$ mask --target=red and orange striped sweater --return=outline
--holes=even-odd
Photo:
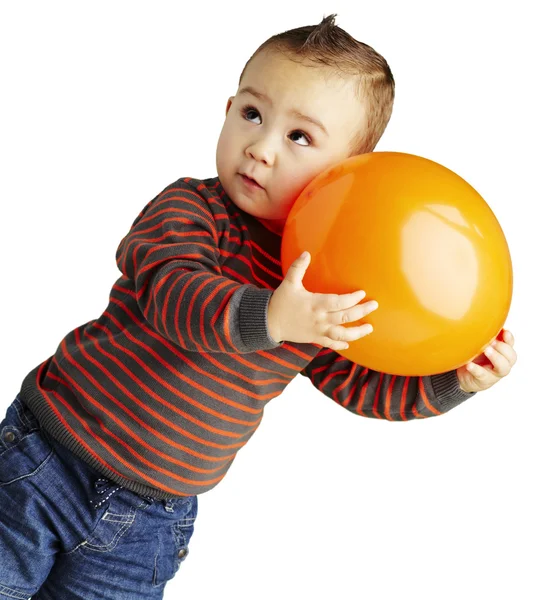
[[[116,257],[122,276],[113,284],[107,308],[100,317],[74,329],[63,338],[54,355],[35,367],[22,382],[21,397],[51,436],[104,475],[134,492],[160,498],[204,493],[214,487],[225,475],[240,448],[246,444],[260,423],[266,404],[280,393],[299,372],[308,377],[316,388],[356,415],[392,420],[407,420],[441,415],[471,396],[460,389],[455,371],[430,377],[395,377],[368,370],[319,345],[285,342],[278,344],[268,335],[267,310],[270,295],[282,280],[280,258],[281,236],[267,227],[266,223],[236,208],[217,177],[203,180],[182,178],[166,188],[145,206],[118,247]]]

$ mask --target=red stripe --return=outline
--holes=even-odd
[[[82,425],[93,438],[97,442],[109,452],[114,457],[131,471],[150,483],[155,487],[176,494],[181,494],[178,490],[173,489],[166,486],[157,480],[148,476],[121,457],[112,447],[103,440],[94,434],[87,423],[76,414],[71,406],[53,389],[52,393],[65,407]],[[105,462],[100,456],[95,453],[81,437],[77,435],[73,429],[66,423],[66,427],[79,442],[102,464],[107,468],[125,478],[126,477],[113,468],[110,464]],[[189,480],[175,474],[173,478],[184,482],[190,485],[200,486],[214,484],[222,480],[224,475],[211,480],[193,483]],[[191,494],[182,494],[186,496]],[[155,469],[159,471],[163,469]]]
[[[124,478],[122,474],[109,464],[104,461],[70,426],[52,401],[48,392],[43,388],[39,384],[44,366],[47,361],[43,362],[38,371],[36,379],[36,385],[41,391],[48,404],[59,420],[70,433],[94,458],[108,470]],[[143,473],[136,470],[119,456],[112,452],[121,462],[131,470],[137,473],[147,481],[153,482],[154,486],[173,494],[187,496],[192,494],[182,493],[178,490],[165,486],[159,482],[148,477]],[[100,439],[96,438],[86,422],[81,419],[56,391],[51,390],[52,394],[64,405],[83,426],[91,436],[104,446]]]
[[[192,189],[174,188],[159,197],[155,202],[155,206],[160,206],[163,204],[173,203],[177,201],[184,207],[191,204],[199,213],[187,211],[193,218],[192,220],[201,219],[205,221],[210,228],[210,232],[217,233],[216,226],[211,210],[208,206],[204,207],[204,204],[210,204]],[[221,216],[225,215],[228,219],[228,215],[225,211],[225,207],[215,200],[214,204],[220,208],[221,212]],[[155,216],[148,213],[141,221],[148,220]],[[174,192],[181,192],[188,195],[170,195]],[[186,196],[191,196],[197,199],[197,202],[191,199]],[[214,241],[218,245],[217,236]]]
[[[434,414],[438,416],[438,415],[443,414],[435,408],[431,403],[426,393],[422,377],[420,377],[418,381],[419,390],[424,403],[428,410]]]
[[[233,352],[238,351],[231,337],[230,333],[229,324],[231,323],[230,312],[230,304],[229,304],[233,294],[240,288],[233,282],[230,289],[222,298],[220,304],[211,320],[211,328],[213,332],[220,351],[227,352],[225,347],[217,330],[216,322],[219,316],[224,310],[223,325],[223,338],[228,342],[229,346]],[[218,285],[213,292],[211,298],[214,298],[217,293],[227,286],[227,282],[220,287]]]
[[[369,379],[367,378],[361,389],[360,395],[356,408],[356,412],[362,416],[364,416],[363,412],[362,411],[362,407],[364,403],[365,398],[369,383]]]
[[[270,289],[271,287],[270,283],[266,280],[258,276],[254,269],[252,264],[246,256],[236,253],[229,252],[225,250],[222,250],[220,255],[230,257],[235,257],[249,269],[252,279],[248,279],[242,276],[240,271],[235,270],[225,265],[222,265],[222,272],[227,273],[236,281],[253,284],[254,285],[259,284],[263,288]]]
[[[385,409],[385,415],[386,419],[390,420],[394,420],[391,416],[390,410],[391,406],[391,399],[395,381],[397,376],[392,376],[391,380],[389,384],[386,396]]]
[[[379,381],[377,387],[374,398],[373,413],[374,414],[376,418],[383,419],[382,415],[380,415],[378,411],[380,398],[380,394],[383,380],[384,376],[384,373],[380,373]]]
[[[205,349],[202,342],[206,339],[201,336],[200,341],[196,341],[192,332],[192,313],[196,302],[202,303],[200,297],[202,295],[202,291],[210,282],[207,277],[192,293],[192,294],[186,314],[185,323],[186,330],[194,346],[200,351],[204,349],[209,350],[209,346]],[[200,320],[199,323],[199,333],[201,333],[203,328]],[[220,286],[224,288],[227,283],[223,281],[223,285],[216,285],[216,288]],[[191,282],[194,286],[194,281],[196,278],[195,276]],[[178,303],[181,301],[181,294]],[[175,313],[179,315],[179,312]]]
[[[114,403],[154,436],[166,442],[171,446],[205,460],[212,462],[219,462],[223,463],[212,469],[206,469],[200,468],[166,454],[149,444],[142,438],[136,434],[121,420],[113,413],[105,408],[102,403],[95,401],[72,377],[66,376],[72,386],[68,386],[68,382],[54,375],[50,376],[71,391],[74,388],[81,392],[82,396],[99,411],[107,415],[134,440],[139,444],[144,447],[157,456],[175,464],[188,468],[195,472],[204,473],[214,473],[225,467],[236,455],[236,453],[227,456],[219,457],[207,457],[198,453],[186,446],[177,443],[152,428],[145,422],[140,419],[120,402],[114,398]],[[103,431],[124,445],[120,438],[107,428],[99,418],[94,415],[92,415]],[[140,460],[152,466],[154,465],[135,452],[134,454]]]
[[[194,379],[185,375],[171,364],[176,361],[168,361],[164,359],[154,350],[125,329],[123,333],[124,337],[143,349],[179,380],[205,392],[205,396],[213,398],[221,403],[255,415],[262,413],[262,409],[253,409],[225,397],[225,393],[217,394],[207,388],[203,388],[195,383]],[[228,381],[223,377],[216,376],[202,368],[185,354],[176,351],[177,357],[196,372],[218,383],[223,388],[228,388],[246,397],[261,401],[268,401],[276,396],[278,392],[272,392],[262,395]],[[146,371],[162,385],[167,388],[170,384],[149,368],[144,360],[123,346],[115,343],[115,336],[104,326],[95,322],[95,326],[105,332],[114,346],[137,360]],[[121,323],[109,312],[103,312],[117,327],[121,327]],[[204,405],[196,403],[195,406],[205,409]],[[250,421],[249,425],[254,424]]]
[[[252,240],[249,240],[250,245],[257,250],[270,261],[275,264],[279,266],[281,265],[281,261],[264,250],[259,244]],[[282,279],[280,276],[280,280]]]
[[[148,404],[142,402],[115,378],[106,368],[87,353],[78,341],[78,346],[81,350],[83,355],[95,366],[127,396],[145,411],[177,432],[206,446],[215,447],[219,449],[239,448],[243,446],[245,442],[223,445],[199,437],[176,425],[151,408]],[[247,435],[247,431],[238,435],[231,432],[224,432],[205,424],[183,411],[178,407],[168,402],[155,393],[145,384],[141,383],[143,389],[153,398],[174,412],[205,429],[227,437],[238,438]],[[113,401],[112,395],[79,363],[70,355],[65,353],[66,357],[79,372],[85,376],[94,387]],[[116,358],[105,351],[96,343],[97,350],[120,366],[125,372],[129,371]],[[173,389],[173,393],[192,404],[192,400],[180,392]],[[260,418],[250,430],[255,430],[259,423]],[[128,372],[130,379],[137,380],[133,375]],[[95,342],[94,337],[85,335]]]
[[[157,375],[134,353],[118,344],[111,333],[106,327],[96,324],[99,328],[107,334],[111,344],[136,361],[149,376],[175,395],[199,409],[224,421],[254,428],[260,423],[260,418],[255,421],[247,421],[228,416],[227,414],[216,411],[180,391],[178,387],[171,384]],[[160,403],[194,423],[205,429],[229,437],[236,438],[243,437],[246,433],[239,434],[229,431],[222,431],[186,413],[175,405],[169,403],[151,389],[116,357],[102,348],[95,337],[85,332],[85,336],[92,340],[95,346],[100,353],[107,357],[119,367],[140,387]],[[223,404],[232,406],[246,412],[262,416],[262,410],[249,408],[209,391],[208,396],[213,397]],[[186,384],[200,390],[202,387],[190,378],[176,371],[158,355],[154,352],[148,349],[154,357]],[[111,381],[125,393],[130,393],[104,366],[98,363],[95,366],[104,372]],[[97,361],[88,355],[89,359],[93,364]],[[131,335],[127,336],[137,343]]]
[[[228,275],[231,280],[236,281],[242,284],[254,284],[251,280],[226,265],[222,265],[222,271],[224,275]]]
[[[272,354],[268,351],[256,351],[255,353],[262,357],[267,358],[271,361],[278,364],[290,369],[298,372],[301,368],[294,363],[291,363],[286,360],[284,360],[279,357]],[[257,368],[260,370],[268,370],[263,367],[255,364],[255,368]]]
[[[173,245],[164,244],[154,245],[149,248],[141,262],[142,263],[147,263],[138,270],[134,264],[134,271],[135,275],[134,279],[139,278],[148,271],[153,269],[158,265],[169,262],[175,259],[179,259],[185,261],[194,260],[198,270],[203,270],[201,263],[203,253],[195,251],[195,246],[203,251],[209,251],[213,252],[213,246],[208,245],[195,242],[178,242]],[[192,250],[189,252],[185,252],[177,254],[170,254],[165,258],[161,258],[153,262],[147,262],[150,256],[167,248],[175,247],[176,250],[181,249],[182,246],[187,246]],[[144,246],[144,242],[135,248],[135,253],[139,247]],[[219,267],[215,268],[216,274],[220,273]],[[205,272],[211,272],[207,270]]]
[[[254,263],[263,271],[273,279],[278,281],[280,284],[283,279],[281,276],[266,267],[259,261],[257,259],[253,253],[252,258]],[[269,282],[265,282],[265,287],[271,287]],[[230,257],[234,255],[233,253],[229,253]]]
[[[170,279],[170,285],[164,299],[163,305],[163,309],[161,314],[162,330],[165,335],[169,335],[167,326],[168,322],[167,316],[168,310],[170,303],[170,297],[177,284],[179,280],[187,274],[189,270],[185,268],[176,268],[169,272],[172,276]],[[175,273],[180,273],[178,277],[174,278],[173,275]],[[156,314],[157,315],[159,311],[157,309]],[[154,327],[159,331],[157,326]]]
[[[411,377],[405,377],[402,394],[400,408],[400,415],[402,419],[406,421],[408,419],[405,412],[406,402],[407,393]]]
[[[223,336],[227,341],[232,352],[238,351],[231,337],[229,328],[230,318],[230,310],[229,303],[233,295],[239,287],[232,281],[230,290],[226,291],[221,299],[219,306],[211,321],[211,329],[214,335],[217,346],[220,352],[227,352],[222,340],[217,330],[216,323],[217,317],[225,311],[223,318]],[[203,304],[201,308],[201,335],[206,344],[207,348],[212,348],[207,339],[205,328],[203,326],[204,312],[208,304],[213,301],[220,291],[227,287],[227,283],[220,285],[216,285],[209,295],[207,299]]]
[[[343,381],[339,383],[339,385],[333,388],[331,397],[335,401],[340,404],[340,401],[338,397],[338,394],[343,391],[344,388],[349,384],[353,377],[355,369],[353,364],[351,368],[341,372],[349,375]]]
[[[178,347],[169,342],[169,340],[148,327],[145,321],[139,320],[127,306],[119,300],[112,298],[112,302],[122,309],[131,319],[137,325],[150,336],[158,341],[176,355],[180,359],[187,362],[193,366],[193,362],[189,360],[186,354],[180,352]],[[231,359],[253,370],[260,367],[247,360],[240,354],[230,354]],[[280,376],[285,378],[285,384],[289,383],[293,378],[280,372],[269,369],[265,370],[261,369],[265,372]],[[204,357],[210,361],[210,355],[206,353],[202,353],[200,357]],[[264,399],[264,396],[258,396],[259,399]],[[249,393],[246,389],[245,393]]]

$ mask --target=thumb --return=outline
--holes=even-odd
[[[306,271],[310,263],[311,257],[309,252],[304,251],[300,256],[293,261],[286,274],[285,279],[294,284],[301,284]]]

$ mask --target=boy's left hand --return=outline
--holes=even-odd
[[[473,361],[457,369],[457,374],[461,389],[466,392],[477,392],[485,390],[492,386],[503,377],[509,374],[517,359],[517,355],[513,347],[514,343],[514,338],[511,332],[506,330],[502,330],[497,337],[485,350],[484,353],[475,358]]]

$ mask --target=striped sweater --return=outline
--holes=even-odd
[[[182,178],[167,187],[144,207],[119,245],[115,256],[121,275],[112,287],[107,307],[100,317],[71,330],[62,340],[54,354],[36,367],[23,379],[20,396],[52,437],[109,479],[135,492],[157,498],[200,494],[213,488],[224,477],[238,451],[247,443],[260,424],[266,404],[281,393],[298,372],[310,379],[314,386],[346,409],[358,415],[396,421],[430,417],[444,413],[473,395],[461,391],[454,371],[430,377],[397,377],[370,371],[319,345],[273,341],[267,329],[267,308],[272,293],[282,280],[280,257],[281,237],[263,221],[236,208],[217,177],[203,180]]]

